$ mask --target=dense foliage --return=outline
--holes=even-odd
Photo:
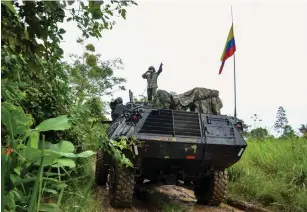
[[[2,211],[31,211],[59,209],[62,198],[70,192],[69,187],[72,180],[72,174],[80,171],[80,163],[76,164],[76,159],[89,157],[95,153],[87,149],[95,149],[105,135],[105,127],[99,123],[104,119],[104,102],[99,98],[104,95],[108,95],[115,86],[124,89],[123,84],[126,80],[115,77],[115,71],[122,65],[120,60],[108,61],[102,61],[95,52],[92,45],[87,45],[87,50],[81,58],[74,57],[73,63],[69,64],[62,60],[64,51],[59,45],[66,31],[59,27],[59,23],[74,21],[82,32],[84,38],[101,38],[103,30],[111,30],[115,23],[111,18],[117,14],[126,19],[126,8],[135,3],[131,1],[114,1],[104,2],[100,1],[76,2],[70,6],[71,2],[61,1],[2,1],[1,6],[1,105],[2,112],[1,117],[2,142],[1,149],[2,168],[1,172],[2,178],[1,194],[5,194],[2,206]],[[102,147],[117,153],[119,159],[125,160],[117,149],[106,142]],[[52,198],[51,202],[45,198]]]

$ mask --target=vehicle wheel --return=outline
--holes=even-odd
[[[96,162],[95,175],[96,185],[106,185],[107,180],[108,170],[109,169],[107,165],[106,165],[108,161],[107,160],[107,155],[105,154],[104,153],[102,149],[99,149],[97,152],[96,158]]]
[[[202,179],[199,186],[197,186],[194,190],[195,195],[197,199],[198,203],[213,206],[219,206],[226,198],[226,196],[228,188],[228,175],[226,171],[227,170],[222,171],[214,170],[211,175]]]
[[[117,208],[127,208],[131,207],[134,190],[135,181],[134,177],[134,173],[132,169],[124,167],[125,166],[120,167],[118,163],[114,163],[116,164],[110,168],[110,174],[109,191],[110,203],[112,207]]]

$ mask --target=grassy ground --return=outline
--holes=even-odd
[[[265,206],[277,211],[307,211],[307,140],[300,139],[302,140],[277,140],[255,141],[248,141],[248,147],[241,161],[229,169],[230,178],[229,193],[231,197],[238,199],[256,203],[260,203]]]
[[[101,211],[101,202],[97,201],[95,197],[95,187],[93,166],[93,162],[94,158],[90,158],[92,159],[87,159],[81,162],[85,164],[80,167],[82,171],[72,177],[69,186],[64,193],[63,202],[61,206],[61,211],[69,212],[73,211],[84,212],[92,212]]]

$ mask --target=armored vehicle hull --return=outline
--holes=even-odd
[[[135,109],[130,106],[124,106],[121,116],[117,117],[110,125],[107,131],[109,140],[117,140],[124,136],[129,139],[133,137],[140,141],[141,145],[134,145],[131,152],[127,152],[126,156],[132,161],[134,168],[132,169],[121,167],[109,155],[99,156],[98,160],[103,161],[104,165],[100,165],[96,169],[101,170],[96,173],[96,178],[105,179],[102,183],[106,183],[106,175],[110,173],[110,198],[111,204],[115,207],[129,207],[131,204],[133,191],[135,184],[142,184],[144,180],[148,180],[152,183],[156,183],[161,182],[165,184],[171,184],[178,185],[183,184],[193,186],[196,197],[199,203],[218,206],[225,199],[227,190],[228,175],[225,170],[240,160],[243,153],[247,146],[245,141],[227,116],[181,111],[166,109],[156,109],[148,107],[140,106]]]

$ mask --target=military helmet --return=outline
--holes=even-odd
[[[155,71],[155,70],[154,66],[150,66],[148,69],[148,70]]]
[[[119,104],[123,103],[123,99],[120,97],[116,98],[115,101]]]

